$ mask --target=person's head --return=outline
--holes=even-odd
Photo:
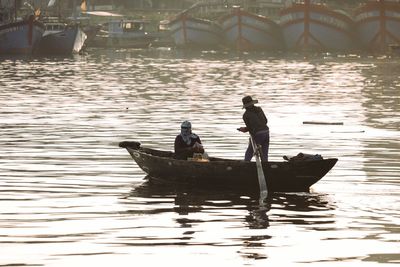
[[[191,134],[191,122],[186,120],[182,122],[181,127],[181,132],[183,135],[187,135]]]
[[[258,100],[253,100],[251,96],[246,96],[242,98],[243,107],[241,108],[248,108],[254,106],[254,104],[258,103]]]

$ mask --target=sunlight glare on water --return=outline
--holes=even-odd
[[[133,266],[173,265],[178,266],[262,266],[266,265],[363,266],[400,264],[399,172],[400,148],[400,96],[399,59],[359,56],[311,55],[270,55],[258,53],[238,54],[223,52],[195,52],[160,49],[143,50],[89,50],[87,54],[66,58],[3,58],[0,65],[0,143],[0,192],[0,266]],[[144,181],[145,174],[132,160],[126,150],[117,146],[123,140],[140,141],[144,146],[166,150],[173,150],[173,142],[182,121],[188,119],[210,155],[233,159],[242,159],[249,139],[235,129],[243,125],[241,100],[244,95],[253,95],[268,117],[271,135],[270,160],[281,161],[283,155],[295,155],[300,152],[338,158],[336,166],[307,193],[274,193],[266,207],[260,207],[255,196],[228,190],[208,190],[160,186]],[[340,125],[302,124],[308,122],[344,123]]]

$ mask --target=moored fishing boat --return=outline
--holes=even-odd
[[[180,14],[174,19],[170,23],[170,32],[175,46],[180,47],[188,47],[211,48],[217,48],[221,46],[223,41],[222,34],[222,30],[219,25],[215,22],[206,19],[194,18],[190,16],[185,12],[185,13]]]
[[[33,53],[37,48],[41,39],[45,29],[43,23],[39,22],[33,14],[26,19],[19,21],[15,20],[10,22],[0,23],[0,54],[15,54],[28,55]]]
[[[207,161],[180,160],[174,159],[174,153],[165,151],[142,147],[140,143],[124,141],[118,145],[126,149],[140,168],[149,175],[149,179],[161,180],[169,183],[190,184],[201,187],[226,187],[243,189],[259,190],[256,163],[239,160],[224,159],[211,157]],[[330,159],[307,160],[301,161],[263,162],[262,165],[269,191],[290,192],[295,192],[308,191],[311,186],[317,182],[330,171],[337,162],[335,157]]]
[[[56,17],[45,18],[44,22],[46,29],[40,42],[38,50],[38,54],[66,54],[79,53],[83,48],[87,37],[86,35],[78,24],[68,24],[63,22]]]
[[[287,48],[291,50],[316,50],[320,51],[341,50],[351,50],[355,48],[355,37],[353,33],[354,27],[354,21],[348,16],[341,12],[333,10],[321,4],[313,4],[308,0],[301,3],[295,3],[281,11],[280,24],[282,28],[284,40]]]
[[[147,21],[140,19],[123,19],[119,20],[112,20],[104,24],[108,30],[103,31],[103,35],[99,35],[93,40],[92,46],[104,47],[121,48],[148,48],[155,39],[155,37],[151,36],[146,30]]]
[[[357,9],[355,13],[355,18],[358,36],[363,48],[369,50],[378,50],[383,51],[387,50],[390,45],[400,45],[400,2],[397,2],[385,0],[381,0],[377,1],[369,1]]]
[[[283,49],[283,43],[282,34],[279,25],[266,17],[248,12],[237,6],[232,8],[231,13],[224,16],[219,19],[224,34],[225,44],[230,47],[239,50],[274,50]]]

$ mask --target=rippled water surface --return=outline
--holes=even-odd
[[[235,54],[220,52],[190,52],[161,49],[143,50],[89,50],[86,54],[67,58],[0,58],[0,266],[303,266],[367,266],[400,264],[400,77],[400,59],[368,56]],[[182,120],[192,120],[193,131],[200,135],[209,155],[235,159],[243,158],[248,138],[234,129],[242,125],[241,98],[248,93],[258,99],[268,117],[271,134],[270,160],[281,160],[283,155],[293,155],[302,152],[340,158],[337,165],[307,193],[274,193],[267,204],[260,207],[256,196],[225,190],[205,190],[154,185],[145,181],[145,175],[133,162],[126,150],[118,147],[119,141],[136,140],[149,147],[171,150]],[[343,122],[343,125],[302,124],[306,121]]]

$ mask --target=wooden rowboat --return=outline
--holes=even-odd
[[[256,165],[256,162],[248,162],[241,160],[235,160],[210,157],[208,161],[198,161],[180,160],[174,159],[174,152],[164,151],[142,147],[139,142],[134,142],[124,141],[119,144],[119,146],[126,149],[140,168],[148,175],[149,179],[161,180],[167,182],[181,184],[189,184],[201,187],[211,187],[238,188],[242,190],[259,190]],[[334,158],[328,159],[296,161],[268,162],[263,162],[263,168],[266,179],[268,190],[272,192],[308,192],[310,187],[317,182],[329,172],[336,163],[338,159]]]

